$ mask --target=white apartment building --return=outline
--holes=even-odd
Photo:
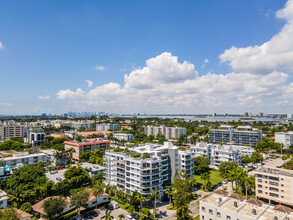
[[[7,140],[14,137],[24,137],[24,125],[16,124],[15,121],[3,121],[5,122],[0,123],[0,140]]]
[[[271,203],[275,203],[287,205],[293,208],[293,171],[280,168],[276,168],[264,166],[255,172],[255,185],[256,197],[263,200]]]
[[[9,166],[1,166],[0,169],[0,179],[5,179],[11,175],[12,173],[12,168]]]
[[[199,214],[200,212],[200,220],[281,220],[292,219],[293,215],[290,208],[280,205],[276,205],[276,206],[265,204],[261,201],[257,199],[252,198],[245,200],[243,196],[235,193],[228,195],[228,192],[220,189],[217,189],[208,197],[200,201]]]
[[[33,128],[29,128],[27,135],[26,139],[25,137],[25,142],[31,143],[34,146],[38,146],[42,144],[42,143],[46,141],[45,137],[45,133],[43,129],[39,127],[31,127]]]
[[[101,131],[114,130],[112,131],[116,130],[119,130],[120,128],[119,124],[113,124],[107,123],[109,124],[104,123],[102,124],[96,124],[96,131]]]
[[[119,133],[113,133],[113,137],[118,139],[119,140],[124,140],[129,141],[133,140],[133,134]]]
[[[222,125],[217,129],[210,129],[209,132],[209,142],[212,143],[232,143],[236,145],[243,145],[256,146],[257,142],[261,139],[262,135],[262,131],[259,131],[254,129],[253,130],[251,126],[240,126],[236,128],[238,129],[233,129],[232,126],[226,125]]]
[[[165,127],[164,125],[158,126],[153,126],[149,125],[144,127],[144,133],[148,136],[152,135],[156,137],[157,136],[160,134],[161,134],[166,137],[164,138],[171,139],[178,139],[182,134],[186,134],[186,128],[178,127]]]
[[[197,143],[196,145],[191,147],[192,156],[194,157],[203,156],[209,159],[211,164],[209,165],[214,166],[218,166],[223,162],[229,162],[227,161],[236,162],[237,164],[241,164],[241,157],[246,155],[251,156],[254,151],[255,150],[250,147],[241,146],[229,145],[221,145],[217,144],[201,143]]]
[[[4,209],[7,208],[8,204],[8,198],[9,200],[7,193],[0,189],[0,209]]]
[[[106,170],[105,171],[105,176],[106,182],[117,186],[124,191],[130,191],[132,192],[136,190],[144,195],[148,195],[152,193],[152,189],[155,189],[159,191],[160,195],[163,195],[163,186],[171,183],[171,179],[177,169],[179,173],[183,169],[189,170],[189,175],[192,175],[192,163],[191,152],[178,151],[178,148],[173,146],[172,143],[165,142],[164,146],[150,144],[136,147],[131,149],[129,153],[115,152],[112,150],[106,151],[104,161]],[[132,154],[139,154],[141,157],[134,158]],[[149,155],[149,158],[142,159],[144,154]]]
[[[285,148],[286,147],[289,147],[292,143],[293,145],[293,131],[288,131],[290,132],[276,132],[275,135],[275,142],[278,143],[283,144]]]
[[[47,155],[44,153],[29,154],[28,152],[16,152],[18,153],[14,153],[12,157],[6,157],[1,159],[2,161],[4,166],[10,166],[13,168],[19,167],[27,165],[36,165],[40,162],[42,162],[47,163],[48,161]]]

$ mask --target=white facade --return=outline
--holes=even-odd
[[[278,143],[283,144],[285,148],[286,147],[289,147],[292,143],[293,145],[293,132],[291,131],[287,132],[288,133],[284,132],[276,132],[275,135],[275,142]]]
[[[120,126],[117,124],[108,124],[104,123],[102,124],[96,124],[96,131],[100,131],[115,130],[119,130]]]
[[[237,145],[241,145],[256,146],[257,142],[261,139],[262,135],[262,131],[257,131],[252,129],[251,126],[240,126],[236,129],[233,129],[232,126],[226,125],[222,125],[217,129],[210,129],[209,132],[209,142],[212,143],[229,143]]]
[[[129,141],[133,140],[133,134],[119,133],[115,133],[114,132],[113,137],[119,139],[120,140],[124,140]]]
[[[47,163],[48,161],[47,155],[43,153],[30,154],[27,152],[17,152],[19,153],[14,153],[12,157],[8,157],[2,158],[2,163],[3,161],[4,166],[10,166],[13,168],[18,167],[19,164],[23,164],[20,166],[27,165],[36,165],[41,162]]]
[[[14,137],[24,137],[25,135],[24,129],[24,125],[16,124],[15,121],[3,121],[5,122],[0,122],[0,140],[7,140]]]
[[[144,133],[148,136],[152,135],[156,137],[157,136],[160,134],[164,136],[168,139],[178,139],[182,134],[186,134],[186,128],[178,127],[165,127],[164,125],[158,126],[153,126],[149,125],[144,127]]]
[[[7,208],[8,204],[8,199],[9,199],[6,193],[5,191],[4,193],[4,191],[0,189],[0,209],[4,209]]]
[[[144,195],[148,195],[152,193],[152,189],[158,190],[161,196],[163,193],[163,185],[169,184],[176,171],[181,172],[181,170],[185,169],[189,177],[192,177],[192,166],[193,168],[191,151],[180,151],[178,147],[174,146],[169,142],[165,142],[164,146],[147,144],[142,146],[131,148],[129,153],[115,152],[112,150],[106,151],[104,161],[106,170],[105,171],[105,176],[106,182],[117,186],[124,191],[130,191],[132,192],[136,190]],[[133,154],[141,154],[141,157],[135,158],[130,155]],[[143,154],[148,154],[151,158],[142,159]]]
[[[45,133],[43,129],[38,127],[32,127],[34,128],[29,128],[27,135],[26,139],[25,137],[25,142],[31,143],[32,145],[37,146],[41,145],[42,143],[46,141],[45,137]]]
[[[244,156],[251,156],[254,151],[252,148],[243,146],[227,145],[212,144],[204,143],[197,143],[196,145],[191,147],[191,149],[193,157],[203,156],[209,159],[211,164],[209,165],[214,166],[218,166],[223,162],[236,162],[237,164],[241,164],[241,157]]]

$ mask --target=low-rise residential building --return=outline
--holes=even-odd
[[[44,199],[33,205],[32,204],[32,209],[33,213],[39,213],[41,218],[47,219],[48,216],[47,215],[43,208],[43,205],[45,201],[49,199],[57,198],[60,196],[51,196],[53,197],[48,197]],[[70,202],[70,198],[64,198],[66,205],[65,203],[65,207],[63,211],[59,216],[65,213],[75,209],[75,208]]]
[[[75,129],[76,130],[82,130],[80,129],[88,130],[92,128],[93,127],[93,123],[82,120],[83,121],[71,122],[65,124]]]
[[[107,140],[100,139],[96,138],[97,139],[87,139],[81,142],[73,141],[66,141],[64,142],[65,146],[65,150],[73,149],[74,151],[73,153],[72,151],[72,156],[71,156],[74,161],[78,161],[81,154],[85,152],[93,151],[98,150],[104,150],[110,147],[110,145],[111,141]]]
[[[106,131],[89,131],[79,132],[75,134],[80,135],[84,137],[95,136],[100,136],[98,135],[107,136],[109,134],[113,133],[113,131],[109,131],[105,130]]]
[[[129,141],[133,140],[133,134],[121,133],[113,133],[113,137],[119,139],[117,140],[122,140]]]
[[[12,170],[11,166],[1,166],[0,169],[0,179],[5,179],[11,175],[12,174]]]
[[[17,152],[19,153],[14,153],[12,157],[6,157],[1,159],[5,168],[5,166],[10,166],[13,168],[19,167],[27,165],[36,165],[41,162],[46,163],[48,162],[47,154],[43,153],[30,154],[27,152]]]
[[[285,148],[286,147],[289,147],[292,143],[293,145],[293,131],[288,131],[290,132],[276,132],[275,135],[275,142],[278,143],[283,144]]]
[[[256,197],[263,200],[271,203],[275,203],[287,205],[293,208],[293,171],[280,168],[276,168],[264,166],[255,172],[255,187]]]
[[[30,219],[34,216],[32,214],[25,212],[19,209],[15,209],[15,210],[18,214],[19,216],[19,220],[32,220]]]
[[[211,195],[204,199],[200,201],[200,205],[199,209],[200,215],[200,220],[281,220],[290,219],[291,213],[291,209],[285,206],[279,205],[274,206],[266,204],[259,200],[254,198],[251,198],[245,201],[244,196],[235,193],[228,195],[228,192],[220,189],[216,189]]]
[[[63,133],[58,132],[60,133],[57,132],[55,133],[53,133],[49,136],[56,138],[64,138],[68,139],[69,137],[69,136]]]
[[[86,170],[90,177],[92,177],[101,173],[104,173],[105,169],[105,167],[97,165],[98,164],[93,164],[85,162],[81,163],[71,165],[73,166],[77,166],[81,167]],[[57,183],[62,181],[65,179],[64,174],[68,169],[63,169],[61,170],[57,170],[49,172],[46,173],[46,176],[49,181],[54,181],[52,182]]]
[[[194,157],[203,156],[209,159],[210,161],[210,165],[213,166],[218,166],[223,162],[235,162],[240,165],[241,163],[241,157],[244,156],[251,156],[254,151],[254,148],[244,146],[228,145],[212,144],[206,143],[197,143],[197,144],[191,147],[192,155]]]
[[[109,124],[104,123],[102,124],[96,124],[96,131],[103,131],[114,130],[112,131],[116,130],[119,130],[120,128],[119,124],[113,124],[107,123]]]
[[[9,200],[7,193],[0,189],[0,209],[4,209],[7,208],[8,204],[8,198]]]

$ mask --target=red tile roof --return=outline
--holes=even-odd
[[[107,140],[103,140],[101,141],[85,142],[79,142],[69,141],[65,141],[64,144],[72,145],[80,147],[81,146],[89,145],[93,145],[105,143],[111,143],[111,141]]]
[[[33,217],[33,215],[29,213],[23,211],[19,209],[16,209],[16,210],[20,216],[22,218],[26,218]]]
[[[276,205],[276,208],[275,206],[274,210],[286,213],[289,213],[291,210],[291,208],[284,206],[280,205]]]
[[[251,199],[247,200],[247,202],[258,206],[260,206],[264,203],[262,201],[254,198],[249,198]]]
[[[49,199],[52,198],[57,198],[60,196],[51,196],[53,197],[48,197],[40,201],[32,206],[33,211],[40,213],[44,215],[46,215],[46,213],[44,211],[43,207],[42,207],[44,202]],[[65,198],[65,201],[68,203],[70,203],[70,199],[69,198]]]
[[[105,134],[109,134],[114,132],[112,131],[90,131],[86,132],[82,132],[76,133],[79,135],[88,136],[96,134],[102,134],[100,133]]]

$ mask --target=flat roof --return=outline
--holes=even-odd
[[[91,145],[106,143],[111,143],[111,141],[107,140],[99,140],[95,141],[87,141],[83,142],[71,141],[64,141],[64,144],[72,145],[80,147],[80,146]],[[89,140],[91,139],[86,139]]]
[[[283,218],[287,213],[282,212],[273,210],[273,208],[269,207],[271,208],[269,208],[262,214],[258,220],[271,220],[275,218],[273,217],[277,217],[278,220],[284,219]]]
[[[261,213],[266,207],[266,205],[258,206],[247,203],[246,204],[238,213],[244,215],[252,217],[255,217]],[[256,215],[253,214],[253,209],[257,210],[256,211]]]

